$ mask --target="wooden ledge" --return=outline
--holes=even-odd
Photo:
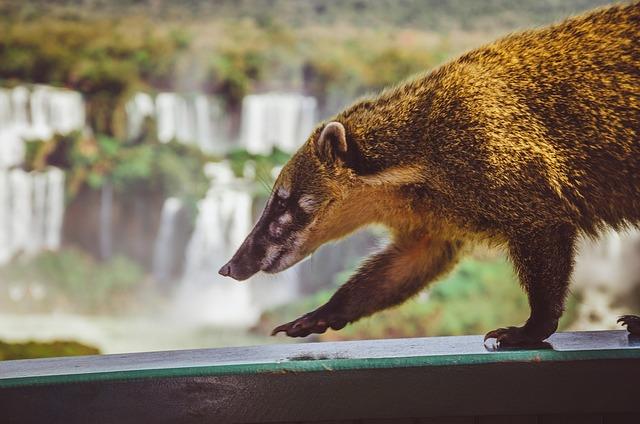
[[[640,413],[640,342],[623,331],[557,333],[549,339],[552,349],[491,351],[484,347],[481,336],[445,337],[326,343],[309,343],[43,359],[0,362],[0,417],[9,412],[16,422],[50,422],[53,417],[65,422],[151,422],[235,422],[287,422],[317,420],[446,416],[481,416],[491,414]]]

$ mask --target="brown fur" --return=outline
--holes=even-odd
[[[295,336],[337,328],[386,307],[401,303],[451,267],[463,246],[481,240],[506,246],[530,300],[531,316],[524,327],[498,330],[487,334],[505,344],[534,343],[554,332],[561,314],[573,263],[575,239],[581,233],[594,236],[607,225],[616,229],[640,223],[640,3],[602,9],[546,28],[515,34],[468,53],[434,71],[352,105],[332,120],[344,125],[347,149],[336,141],[320,139],[321,125],[286,167],[277,183],[297,187],[324,200],[306,230],[308,252],[329,240],[341,237],[364,225],[378,222],[393,230],[393,244],[367,261],[326,306],[276,330]],[[342,147],[326,154],[326,145]],[[319,154],[313,146],[324,146]]]

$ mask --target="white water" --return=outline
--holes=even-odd
[[[199,212],[192,237],[187,247],[185,269],[182,283],[177,293],[177,309],[183,318],[220,325],[249,325],[257,319],[257,313],[251,304],[251,295],[248,283],[237,284],[218,275],[217,271],[240,244],[249,231],[252,219],[251,214],[252,199],[246,182],[236,179],[226,163],[207,164],[207,173],[212,182],[206,197],[197,204]]]
[[[295,298],[299,292],[296,268],[275,276],[256,276],[243,283],[219,276],[217,271],[233,254],[250,231],[254,221],[253,211],[254,207],[250,182],[234,176],[228,164],[223,162],[207,165],[206,172],[211,180],[211,185],[206,197],[199,202],[195,228],[185,254],[185,271],[176,296],[176,310],[182,319],[218,325],[248,326],[254,324],[263,310]],[[303,143],[314,125],[316,104],[315,99],[295,94],[263,94],[247,96],[243,101],[242,126],[242,142],[251,153],[269,153],[274,146],[291,153]],[[203,122],[197,113],[206,115],[207,111],[203,97],[198,97],[194,104],[195,120],[184,111],[190,108],[180,97],[164,93],[155,98],[158,111],[163,110],[162,115],[172,117],[167,121],[158,120],[158,134],[167,139],[177,133],[175,128],[193,128],[193,123]],[[162,243],[171,243],[166,235],[171,233],[172,220],[163,212],[161,228],[156,249],[158,266],[167,261],[159,260],[160,252],[167,250]],[[169,199],[163,208],[169,210],[173,201]],[[199,130],[199,134],[205,134],[206,126]],[[183,136],[188,138],[190,130],[185,130]]]
[[[218,102],[214,99],[201,94],[189,95],[167,92],[156,94],[155,99],[150,95],[145,93],[138,93],[132,97],[126,105],[129,137],[134,138],[141,134],[145,119],[149,118],[155,120],[158,140],[165,143],[175,140],[180,143],[196,145],[203,151],[209,153],[221,153],[227,145],[220,129],[221,112]]]
[[[85,123],[85,107],[81,94],[74,91],[41,85],[29,86],[20,86],[10,89],[0,88],[0,163],[5,167],[13,165],[19,165],[23,159],[25,140],[48,140],[55,134],[67,134],[75,130],[83,130]]]
[[[0,89],[0,264],[4,264],[18,253],[33,254],[43,250],[53,250],[59,248],[61,241],[61,232],[64,210],[64,173],[58,168],[49,168],[40,172],[26,172],[17,167],[23,164],[27,140],[49,140],[55,133],[64,134],[84,128],[85,116],[84,104],[80,94],[72,91],[37,85],[32,87],[21,86],[11,89]]]
[[[241,137],[243,145],[250,153],[259,154],[269,154],[274,146],[286,152],[294,152],[306,139],[315,125],[316,115],[316,102],[314,98],[297,94],[286,94],[269,93],[265,94],[249,95],[243,99],[242,108],[242,132]]]
[[[295,270],[288,271],[272,278],[255,277],[243,282],[239,282],[219,275],[218,270],[233,254],[250,231],[253,223],[253,199],[250,193],[249,182],[234,176],[228,164],[223,162],[207,164],[206,172],[211,179],[211,186],[205,198],[198,203],[199,211],[193,234],[187,249],[184,275],[176,296],[176,312],[182,319],[222,326],[249,326],[257,321],[261,312],[266,308],[295,298],[298,294]]]
[[[0,264],[6,263],[17,254],[22,252],[32,254],[45,250],[56,250],[60,245],[60,239],[64,206],[63,188],[64,184],[64,173],[55,167],[43,172],[35,172],[29,173],[20,169],[0,170]]]
[[[174,246],[177,227],[177,218],[178,214],[183,207],[182,201],[174,197],[170,197],[165,200],[162,208],[160,225],[154,247],[154,251],[152,267],[152,273],[155,279],[159,282],[167,282],[171,277],[171,273],[173,265],[178,258],[174,258]]]
[[[64,207],[64,172],[52,168],[40,173],[29,173],[17,168],[24,160],[26,140],[48,140],[56,133],[65,134],[73,130],[82,130],[85,122],[85,106],[79,93],[45,86],[21,87],[0,90],[0,263],[5,263],[20,252],[35,253],[45,249],[56,249],[60,246]],[[177,291],[176,305],[183,317],[195,321],[220,325],[249,325],[254,323],[263,309],[295,297],[297,290],[296,270],[272,278],[258,277],[242,284],[219,276],[216,271],[232,254],[252,227],[254,205],[249,182],[234,177],[227,164],[212,164],[206,169],[212,181],[208,195],[200,201],[197,222],[185,255],[184,275]],[[199,146],[205,152],[220,152],[229,147],[218,128],[221,116],[217,101],[203,95],[187,95],[164,92],[154,96],[144,93],[136,93],[126,105],[129,138],[134,138],[142,134],[147,118],[155,121],[160,142],[176,141]],[[243,103],[241,142],[252,152],[268,153],[275,146],[291,153],[304,141],[314,124],[316,104],[315,99],[295,94],[263,94],[248,96]],[[179,203],[178,199],[166,199],[154,249],[153,272],[158,278],[165,278],[171,266],[175,250],[171,248]],[[110,202],[110,187],[104,186],[101,200],[99,240],[103,258],[110,256]]]

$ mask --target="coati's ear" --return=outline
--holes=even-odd
[[[334,121],[327,124],[323,129],[315,144],[316,153],[321,161],[328,163],[345,160],[348,147],[346,137],[346,132],[344,126],[338,122]]]

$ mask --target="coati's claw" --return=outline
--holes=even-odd
[[[288,323],[279,326],[274,329],[271,334],[273,336],[283,331],[288,337],[305,337],[311,334],[322,334],[329,328],[336,330],[342,329],[348,323],[347,320],[335,317],[323,318],[319,310],[304,315],[297,319]]]
[[[512,327],[501,328],[488,332],[484,338],[485,342],[490,339],[496,339],[496,345],[503,348],[508,347],[528,347],[532,348],[543,347],[548,347],[548,344],[543,342],[544,337],[542,338],[537,335],[532,334],[524,327],[520,327],[510,326]]]
[[[640,336],[640,317],[633,315],[623,315],[618,318],[617,323],[627,327],[627,331],[632,334]]]

